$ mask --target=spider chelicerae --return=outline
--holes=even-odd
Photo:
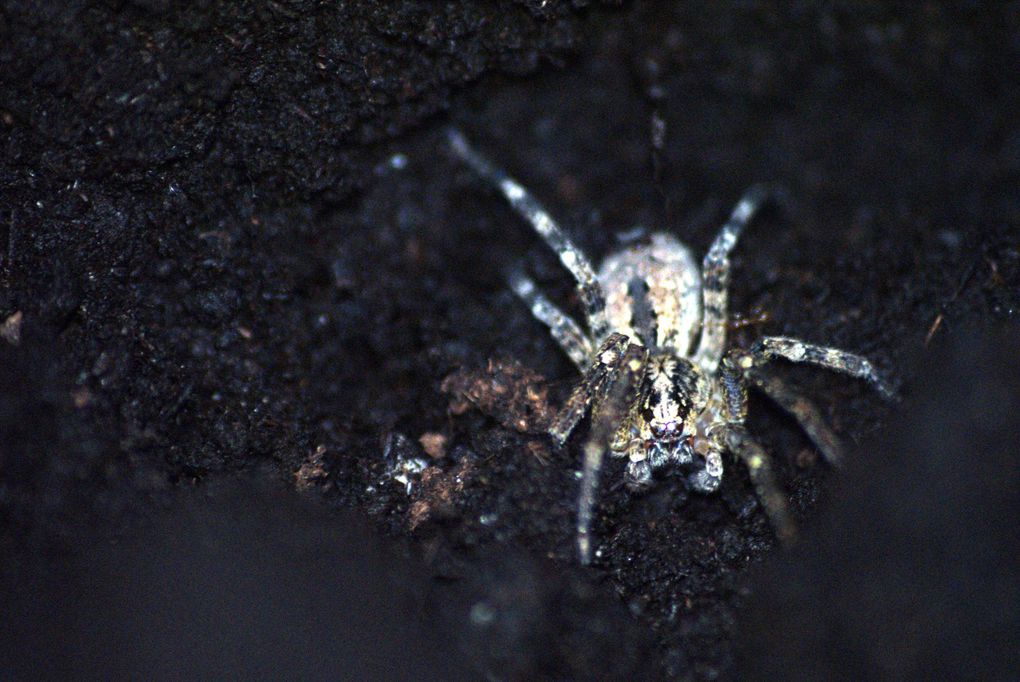
[[[842,446],[814,405],[763,369],[775,357],[818,366],[867,380],[887,399],[894,393],[864,356],[787,337],[763,336],[748,349],[726,349],[729,256],[740,235],[771,194],[765,186],[754,186],[741,198],[705,255],[700,270],[690,250],[672,235],[660,232],[605,257],[598,272],[527,190],[471,147],[461,132],[452,128],[446,134],[453,153],[495,187],[550,247],[575,280],[584,313],[585,329],[552,303],[520,269],[510,275],[509,284],[579,369],[582,378],[553,422],[549,434],[561,447],[587,412],[592,412],[591,427],[583,449],[583,468],[578,502],[576,540],[581,563],[591,559],[591,527],[599,474],[605,454],[627,458],[625,482],[632,490],[649,487],[655,471],[671,465],[685,471],[690,488],[707,493],[718,489],[723,473],[723,452],[731,452],[746,464],[756,491],[781,541],[790,540],[796,531],[785,498],[774,479],[767,454],[745,428],[748,386],[757,388],[795,418],[830,463],[839,464]]]

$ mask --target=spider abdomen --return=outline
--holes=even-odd
[[[701,318],[702,296],[700,271],[690,250],[673,236],[665,233],[654,233],[648,242],[628,247],[611,254],[604,259],[598,273],[598,279],[606,298],[606,314],[612,331],[624,334],[652,349],[668,349],[680,357],[689,355],[697,336]]]

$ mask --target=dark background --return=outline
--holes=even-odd
[[[829,678],[1009,677],[1018,666],[1020,372],[1020,3],[858,3],[302,2],[77,1],[51,4],[5,0],[0,7],[0,287],[0,473],[0,669],[14,678],[236,675],[368,678]],[[887,406],[858,382],[803,368],[775,368],[811,395],[852,448],[844,472],[825,467],[794,423],[765,401],[752,400],[751,429],[772,453],[804,532],[800,545],[779,551],[742,468],[731,463],[720,495],[690,497],[673,477],[642,498],[628,496],[609,465],[596,526],[603,553],[590,569],[572,561],[576,452],[553,452],[544,438],[505,427],[498,409],[452,415],[440,382],[458,369],[484,378],[489,359],[516,361],[545,378],[553,406],[568,392],[575,375],[544,331],[507,292],[499,272],[520,260],[568,307],[570,283],[519,220],[443,151],[441,127],[451,121],[541,197],[585,251],[599,258],[637,225],[674,232],[701,254],[743,189],[762,179],[785,186],[790,201],[750,228],[736,250],[732,309],[765,320],[736,330],[734,344],[785,333],[864,353],[902,387],[903,402]],[[409,494],[393,477],[394,466],[417,457],[431,465]],[[417,442],[424,432],[446,436],[445,458],[430,461]],[[662,149],[653,146],[654,120],[665,127]]]

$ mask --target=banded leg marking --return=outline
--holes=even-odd
[[[618,365],[628,343],[628,336],[615,333],[610,335],[594,355],[591,365],[586,369],[581,379],[556,418],[550,430],[550,434],[558,446],[564,444],[578,423],[588,411]]]
[[[747,389],[748,371],[753,368],[753,359],[744,351],[730,351],[723,360],[721,383],[724,394],[727,422],[716,437],[721,445],[742,460],[747,467],[753,486],[780,541],[786,543],[791,542],[796,537],[796,526],[789,511],[786,496],[780,488],[773,473],[770,458],[762,446],[753,439],[744,425],[747,412]]]
[[[629,344],[604,383],[599,395],[595,396],[596,406],[593,412],[592,428],[583,449],[583,469],[578,501],[576,540],[579,557],[582,564],[589,564],[591,556],[591,528],[598,487],[599,475],[604,458],[622,422],[626,420],[633,405],[637,402],[641,389],[647,355],[647,349],[635,344]]]
[[[777,357],[797,363],[811,364],[862,379],[871,384],[882,397],[892,401],[896,396],[894,389],[874,368],[872,364],[863,356],[839,349],[817,345],[786,337],[764,337],[756,342],[750,350],[760,360],[770,360]]]
[[[593,350],[590,342],[578,324],[544,296],[537,288],[534,282],[520,271],[512,271],[508,279],[509,284],[514,293],[528,305],[533,316],[548,327],[553,338],[570,358],[578,369],[583,372],[587,369]]]
[[[830,465],[841,466],[843,447],[840,440],[827,424],[813,403],[799,394],[778,378],[768,376],[756,371],[752,371],[747,374],[751,381],[768,397],[796,419],[798,423],[822,454]]]
[[[584,310],[588,327],[592,337],[597,340],[603,339],[608,332],[609,327],[605,312],[605,297],[591,264],[583,254],[571,241],[537,200],[520,184],[471,147],[462,133],[455,129],[448,129],[447,134],[449,144],[454,153],[480,176],[500,190],[513,209],[527,221],[557,255],[563,265],[575,279]]]
[[[769,196],[769,190],[763,185],[755,185],[745,192],[716,237],[704,258],[702,266],[703,313],[700,342],[693,361],[709,374],[716,370],[725,350],[727,317],[728,289],[730,278],[730,255],[746,225],[750,222]]]

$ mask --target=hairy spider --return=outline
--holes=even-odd
[[[451,150],[480,176],[494,185],[556,254],[575,280],[584,312],[587,331],[548,300],[521,270],[513,271],[508,282],[577,367],[583,377],[550,427],[550,436],[562,446],[585,414],[592,411],[592,425],[583,450],[583,469],[578,504],[576,538],[581,563],[588,563],[591,555],[590,531],[600,469],[605,454],[627,458],[625,482],[632,490],[650,487],[655,471],[669,465],[682,468],[692,489],[707,493],[718,489],[723,473],[723,452],[731,452],[744,462],[757,492],[780,540],[788,540],[796,532],[784,496],[777,485],[764,449],[750,436],[745,426],[748,386],[754,386],[795,417],[829,463],[839,463],[841,445],[813,404],[762,370],[774,358],[815,365],[869,381],[887,399],[894,392],[863,356],[786,337],[762,337],[748,349],[726,349],[729,256],[741,233],[770,195],[765,186],[754,186],[741,198],[705,255],[700,270],[689,249],[669,233],[656,233],[603,259],[598,272],[527,190],[473,149],[458,130],[447,131]]]

